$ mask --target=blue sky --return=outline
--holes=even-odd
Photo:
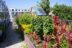
[[[41,1],[39,0],[4,0],[9,8],[13,8],[22,9],[27,9],[31,7],[32,6],[36,6],[37,4],[37,2]],[[53,5],[57,3],[60,4],[64,4],[72,6],[72,0],[50,0],[50,6],[55,6]]]

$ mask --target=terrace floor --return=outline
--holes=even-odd
[[[22,42],[19,38],[19,35],[15,32],[13,28],[12,23],[10,23],[6,31],[6,38],[4,42],[0,43],[0,48],[7,48],[5,47],[9,46]]]
[[[6,31],[6,38],[4,42],[0,43],[0,48],[25,48],[23,47],[27,45],[28,47],[29,48],[36,48],[34,46],[27,36],[25,34],[25,41],[20,40],[20,35],[15,32],[13,28],[14,28],[12,24],[13,23],[10,23]]]

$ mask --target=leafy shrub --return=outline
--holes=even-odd
[[[69,48],[68,42],[67,41],[65,37],[63,37],[61,42],[61,46],[60,44],[61,48]]]
[[[29,24],[21,24],[21,25],[23,29],[24,33],[28,33],[31,32],[31,26],[33,25]]]
[[[22,24],[23,29],[24,27],[24,32],[28,32],[26,33],[30,32],[34,32],[34,31],[41,37],[44,35],[42,34],[47,34],[45,35],[50,34],[53,32],[53,27],[52,29],[53,25],[52,27],[52,21],[50,17],[48,16],[32,16],[29,14],[25,14],[27,13],[23,14],[17,18],[19,19],[17,21],[21,26]],[[29,27],[27,27],[28,25],[32,25]],[[26,26],[26,27],[24,26],[25,24]]]
[[[44,16],[42,17],[43,21],[43,31],[45,35],[47,34],[51,34],[53,31],[53,27],[51,18],[47,16]]]
[[[45,35],[49,34],[50,35],[53,31],[52,21],[50,17],[48,16],[38,16],[34,17],[34,18],[32,22],[33,27],[32,25],[33,29],[33,31],[36,31],[37,33],[41,38],[42,39],[43,39],[43,35]]]
[[[36,16],[38,17],[34,18],[32,22],[33,26],[33,30],[37,32],[39,32],[37,34],[40,32],[42,32],[42,27],[43,23],[42,25],[42,20],[40,16]]]
[[[30,14],[27,14],[25,13],[18,17],[19,19],[19,23],[22,24],[30,24],[32,21],[32,16],[31,18]]]
[[[71,15],[72,17],[72,7],[71,6],[63,5],[65,4],[60,5],[56,4],[53,8],[53,13],[56,15],[60,17],[60,19],[67,20],[72,20]]]
[[[50,17],[46,16],[36,16],[38,17],[34,18],[33,23],[34,30],[38,32],[44,32],[46,34],[52,34],[50,33],[54,31],[53,30],[52,21]]]
[[[56,43],[54,39],[51,39],[48,43],[48,48],[52,48],[55,43]]]
[[[35,31],[39,37],[43,40],[43,26],[42,17],[41,16],[38,16],[34,17],[34,18],[32,22],[33,31]]]
[[[31,32],[32,30],[31,29],[32,25],[31,24],[33,17],[30,16],[32,15],[25,13],[23,14],[22,14],[19,16],[17,16],[16,21],[18,25],[22,25],[20,26],[22,27],[24,32],[27,33]]]

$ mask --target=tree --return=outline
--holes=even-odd
[[[0,12],[0,19],[4,19],[4,13]]]
[[[49,0],[41,0],[41,3],[40,1],[39,5],[43,10],[46,14],[47,16],[50,10],[50,5],[49,7],[50,3]]]
[[[63,5],[65,4],[60,5],[56,4],[53,8],[53,13],[61,18],[61,19],[66,20],[72,20],[71,15],[72,17],[72,7],[71,6]]]

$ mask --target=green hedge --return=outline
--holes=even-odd
[[[60,17],[60,19],[65,20],[72,20],[72,6],[68,6],[63,4],[61,5],[55,4],[55,6],[53,8],[53,14],[54,14]]]

